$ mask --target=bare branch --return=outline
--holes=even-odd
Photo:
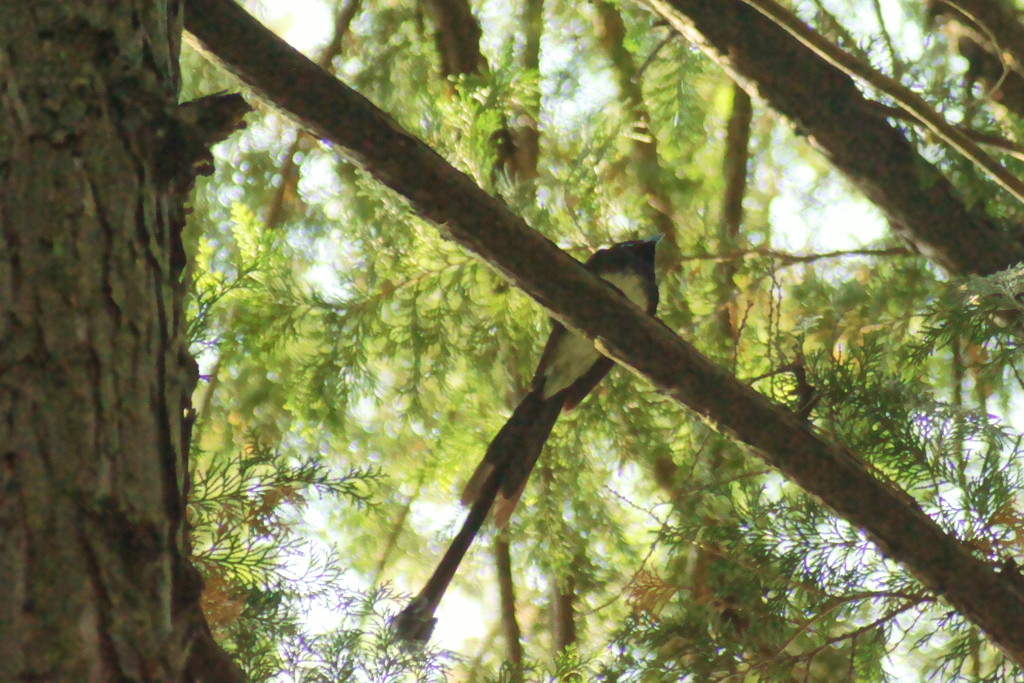
[[[446,76],[461,75],[484,72],[487,68],[487,62],[480,50],[480,39],[483,32],[472,13],[468,0],[422,0],[423,5],[436,28],[435,42],[441,57],[442,73]]]
[[[735,250],[723,253],[694,255],[685,254],[679,257],[680,262],[695,261],[710,261],[722,263],[740,260],[750,257],[765,257],[775,259],[783,266],[839,258],[863,256],[879,257],[896,256],[917,256],[914,252],[906,247],[874,248],[843,250],[805,254],[798,254],[762,247],[756,247],[742,250]]]
[[[1018,143],[996,134],[980,131],[961,125],[955,127],[965,135],[977,143],[1000,151],[1020,160],[1024,160],[1024,144]],[[916,120],[905,110],[873,101],[870,106],[880,115],[912,123]]]
[[[1000,3],[986,0],[925,0],[930,16],[945,18],[944,32],[950,42],[970,64],[964,78],[969,89],[978,80],[986,87],[981,101],[993,101],[1020,116],[1024,116],[1024,29],[1016,12]]]
[[[575,588],[575,580],[570,576],[565,579],[565,585],[560,586],[558,582],[553,581],[551,588],[552,604],[552,620],[554,639],[554,648],[557,655],[577,642],[576,613],[574,605],[576,593]]]
[[[750,133],[752,117],[752,106],[750,98],[739,85],[733,87],[733,106],[727,127],[726,148],[723,160],[723,171],[725,186],[722,202],[722,215],[719,233],[720,246],[733,249],[740,234],[743,217],[743,200],[746,190]],[[736,260],[717,262],[714,275],[718,290],[716,318],[723,340],[733,344],[737,338],[734,301],[737,294],[734,279],[737,269]]]
[[[298,168],[294,158],[303,145],[304,132],[299,130],[286,153],[280,168],[281,183],[275,188],[274,194],[265,213],[265,227],[272,229],[280,226],[285,217],[285,209],[288,198],[296,192],[298,180]],[[334,59],[341,54],[343,44],[352,22],[359,11],[361,0],[349,0],[336,15],[334,31],[331,40],[324,48],[317,59],[317,65],[324,69],[329,69]]]
[[[1005,66],[1024,76],[1024,30],[1019,12],[1006,3],[990,0],[926,0],[933,14],[946,14],[948,8],[961,19],[972,24],[982,32],[996,54],[1000,56]]]
[[[514,582],[511,567],[511,557],[510,546],[506,532],[502,532],[495,539],[494,550],[501,602],[501,624],[506,646],[506,657],[517,671],[521,671],[523,664],[523,650],[521,641],[522,633],[516,616],[515,607]]]
[[[538,120],[539,114],[535,107],[520,106],[513,113],[513,124],[509,129],[510,140],[514,147],[508,159],[508,173],[521,183],[536,179],[538,175],[540,133]],[[524,0],[521,7],[520,23],[522,36],[524,41],[521,62],[522,70],[529,72],[540,72],[540,44],[543,27],[543,0]],[[529,191],[533,193],[533,187],[529,185]]]

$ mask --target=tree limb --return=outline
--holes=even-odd
[[[725,181],[722,203],[722,214],[719,230],[720,251],[735,249],[743,221],[743,200],[746,190],[752,117],[752,103],[746,92],[738,85],[733,86],[733,104],[727,127],[726,146],[723,162],[723,174]],[[716,319],[722,339],[732,345],[736,343],[738,330],[736,317],[735,300],[738,293],[734,281],[738,264],[733,259],[716,263],[714,274],[717,290],[717,302]]]
[[[575,580],[571,574],[564,579],[566,585],[560,586],[557,580],[553,580],[551,588],[551,616],[554,652],[556,657],[563,654],[565,650],[575,644],[577,639],[576,611],[574,605],[576,595],[575,586]]]
[[[484,72],[487,68],[487,62],[480,49],[479,43],[483,32],[472,13],[468,0],[422,0],[422,4],[436,28],[435,43],[441,58],[442,73],[446,76],[463,75]]]
[[[1024,26],[1020,24],[1021,14],[1007,3],[990,0],[924,0],[932,14],[945,14],[963,23],[967,23],[980,30],[990,44],[992,49],[1001,59],[1006,67],[1024,75]]]
[[[860,80],[879,92],[892,98],[918,122],[926,127],[937,137],[951,146],[983,170],[1001,187],[1019,201],[1024,202],[1024,182],[986,153],[968,136],[952,125],[938,112],[927,103],[921,96],[825,39],[801,21],[795,15],[772,0],[742,0],[756,9],[783,29],[827,63]]]
[[[594,0],[593,5],[596,13],[598,41],[606,53],[612,65],[619,91],[633,120],[634,135],[632,136],[633,150],[632,160],[635,174],[640,187],[648,199],[649,217],[658,234],[673,245],[677,245],[676,226],[673,217],[673,203],[661,180],[663,174],[655,136],[651,129],[651,118],[643,97],[639,70],[632,55],[626,47],[626,28],[618,7],[607,0]]]
[[[641,0],[724,68],[753,95],[757,95],[795,124],[798,130],[889,217],[895,231],[947,271],[959,274],[991,274],[1024,260],[1024,235],[990,219],[978,208],[967,208],[954,187],[935,167],[920,156],[902,134],[877,114],[849,77],[742,0]]]
[[[502,532],[495,538],[494,545],[495,564],[498,578],[501,607],[501,624],[506,646],[506,657],[516,671],[521,673],[523,665],[522,633],[516,616],[513,574],[512,575],[510,544],[507,537],[507,533]]]
[[[643,313],[515,215],[413,135],[405,131],[363,97],[318,68],[229,0],[186,0],[185,26],[240,77],[349,157],[380,182],[405,197],[417,213],[438,225],[442,232],[482,258],[545,307],[558,321],[596,341],[607,354],[647,379],[659,391],[715,424],[716,428],[749,445],[765,460],[867,535],[888,556],[899,561],[929,589],[933,590],[986,632],[1017,664],[1024,664],[1024,593],[1013,583],[1012,570],[1002,572],[974,555],[935,523],[905,493],[874,477],[865,466],[842,446],[828,443],[800,418],[772,402],[713,363],[659,321]],[[725,0],[710,3],[719,24],[728,25],[721,13],[730,11]],[[747,20],[765,20],[754,13]],[[758,56],[770,63],[772,54]],[[942,192],[951,201],[951,189]]]
[[[941,18],[945,20],[944,32],[951,43],[969,63],[965,77],[968,90],[979,80],[984,87],[983,99],[994,101],[1019,116],[1024,116],[1024,29],[1016,12],[998,2],[986,0],[924,0],[931,18]]]
[[[508,171],[511,177],[520,182],[531,196],[535,193],[535,185],[528,183],[539,176],[540,133],[538,105],[540,98],[537,93],[536,101],[519,102],[512,113],[513,123],[508,129],[513,148],[508,163]],[[540,73],[540,44],[543,27],[544,0],[525,0],[521,3],[519,22],[523,43],[520,59],[522,69],[527,72]]]

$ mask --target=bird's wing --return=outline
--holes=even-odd
[[[587,372],[566,389],[565,399],[562,411],[567,412],[575,408],[609,372],[615,364],[614,360],[602,355],[591,365]]]

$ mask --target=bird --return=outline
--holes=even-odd
[[[523,492],[529,477],[560,414],[576,407],[611,370],[615,362],[601,353],[591,340],[554,321],[529,388],[505,424],[491,441],[482,460],[468,481],[461,495],[461,503],[471,508],[461,528],[422,590],[394,620],[399,639],[411,643],[421,643],[428,640],[436,621],[433,615],[465,554],[494,506],[494,524],[500,528],[506,525]],[[659,298],[655,269],[655,258],[659,236],[650,239],[625,241],[598,250],[583,264],[584,268],[599,277],[649,315],[655,314]]]

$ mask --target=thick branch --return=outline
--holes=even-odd
[[[945,597],[956,609],[979,626],[1017,662],[1024,664],[1024,598],[1009,577],[977,558],[927,516],[907,495],[870,475],[865,466],[843,448],[823,440],[797,416],[775,404],[712,363],[660,322],[647,316],[487,194],[418,139],[397,127],[391,119],[360,95],[323,72],[229,0],[187,0],[185,26],[247,82],[358,163],[377,180],[405,197],[420,215],[436,223],[445,234],[477,254],[538,301],[559,321],[595,340],[607,354],[649,380],[657,390],[716,424],[717,428],[754,448],[765,460],[870,536],[883,552],[904,564],[924,585]],[[735,12],[737,7],[715,0],[716,13]],[[872,147],[859,150],[871,157]]]
[[[733,107],[728,123],[725,154],[723,161],[723,175],[725,180],[719,236],[721,245],[730,250],[735,248],[743,220],[743,199],[746,192],[747,170],[752,118],[752,104],[748,95],[738,84],[733,87]],[[718,289],[716,319],[723,341],[735,343],[738,332],[733,303],[737,294],[734,279],[737,269],[736,261],[725,261],[716,265],[715,278]]]
[[[435,41],[442,61],[442,72],[446,76],[471,74],[486,71],[487,64],[479,45],[482,34],[479,24],[473,15],[468,0],[423,0],[422,4],[436,27]]]
[[[506,657],[516,671],[522,671],[523,661],[522,633],[516,616],[513,574],[512,575],[510,546],[506,533],[501,533],[495,540],[494,548],[495,564],[497,572],[500,596],[501,618],[501,625],[506,647]]]
[[[918,94],[827,40],[800,20],[796,15],[772,0],[742,0],[748,5],[756,9],[828,64],[858,79],[878,92],[889,96],[914,117],[915,121],[925,127],[935,136],[956,150],[985,172],[1001,187],[1019,201],[1024,202],[1024,182],[986,153],[967,136],[953,126]]]
[[[634,121],[633,150],[634,169],[641,189],[647,197],[650,208],[650,218],[656,231],[673,245],[677,244],[676,229],[673,219],[673,202],[661,183],[662,173],[656,139],[651,129],[650,115],[643,98],[639,71],[632,55],[626,47],[626,27],[617,7],[606,0],[596,0],[593,4],[596,11],[598,38],[612,65],[620,93]]]
[[[1024,260],[1024,239],[992,221],[980,209],[968,209],[947,179],[917,153],[901,133],[875,113],[848,75],[831,65],[741,0],[642,0],[732,74],[747,90],[793,121],[800,132],[889,217],[895,230],[950,273],[990,274]]]

